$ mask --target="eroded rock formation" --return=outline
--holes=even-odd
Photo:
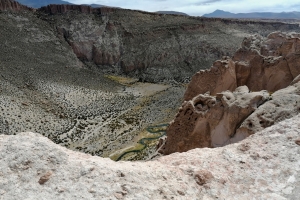
[[[108,159],[72,151],[55,144],[48,139],[38,134],[30,133],[22,133],[14,136],[0,135],[0,199],[90,199],[199,199],[227,199],[231,197],[238,199],[298,199],[300,191],[300,167],[299,163],[300,157],[300,131],[300,115],[284,121],[252,136],[239,143],[220,148],[208,149],[210,148],[196,149],[183,153],[177,153],[146,162],[114,162]]]
[[[213,96],[200,94],[189,101],[185,101],[180,109],[174,121],[168,129],[167,132],[167,138],[166,143],[161,150],[164,154],[169,154],[175,152],[184,152],[199,147],[214,147],[223,146],[231,143],[239,139],[235,133],[236,128],[252,113],[269,98],[269,93],[265,91],[249,93],[247,86],[241,86],[233,92],[227,91],[217,94],[217,96]]]
[[[266,40],[259,36],[254,36],[245,39],[242,46],[231,59],[226,56],[225,60],[215,62],[210,70],[198,72],[192,79],[185,94],[185,101],[180,109],[175,119],[171,124],[167,131],[167,137],[165,141],[162,140],[159,145],[161,154],[169,154],[175,152],[183,152],[194,148],[207,147],[215,147],[222,146],[239,141],[251,135],[284,119],[297,115],[300,111],[300,85],[299,81],[300,67],[300,47],[300,41],[299,34],[286,34],[277,32],[269,35]]]
[[[271,95],[271,99],[262,105],[249,116],[244,121],[236,131],[236,135],[241,135],[248,136],[264,129],[264,128],[268,127],[285,119],[290,118],[300,113],[300,82],[296,82],[286,88],[277,91]]]
[[[245,85],[252,91],[266,90],[270,92],[274,92],[280,89],[287,87],[300,73],[300,34],[295,33],[289,34],[279,32],[275,32],[268,35],[267,40],[258,35],[255,35],[244,39],[242,46],[234,55],[232,58],[226,57],[222,60],[216,61],[211,68],[211,69],[199,72],[194,75],[188,87],[184,97],[185,100],[190,100],[197,95],[208,92],[212,95],[215,95],[219,92],[227,90],[233,91],[237,87]]]

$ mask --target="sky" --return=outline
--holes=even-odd
[[[260,12],[283,12],[300,11],[300,0],[124,0],[64,0],[76,4],[98,4],[102,5],[119,7],[123,8],[141,10],[153,12],[158,11],[177,11],[186,13],[193,16],[201,16],[204,14],[210,13],[218,9],[235,13]]]

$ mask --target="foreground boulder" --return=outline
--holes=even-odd
[[[252,113],[269,98],[269,93],[265,91],[250,93],[247,86],[241,86],[234,91],[233,93],[229,91],[218,93],[217,96],[203,95],[201,94],[197,96],[190,101],[185,101],[175,119],[169,128],[167,141],[160,151],[164,154],[169,154],[175,152],[182,152],[199,147],[214,147],[223,146],[240,139],[234,137],[235,130],[243,121],[246,118]]]
[[[293,118],[283,121],[256,134],[239,143],[220,148],[208,149],[210,148],[196,149],[183,153],[175,153],[171,155],[162,157],[156,160],[145,162],[114,162],[108,159],[72,151],[55,144],[48,139],[38,134],[32,133],[23,133],[16,135],[0,135],[0,199],[227,199],[231,197],[235,199],[297,199],[300,189],[300,122],[300,115]]]
[[[166,155],[176,152],[184,152],[194,148],[213,147],[218,147],[237,142],[242,140],[251,135],[285,119],[290,118],[300,113],[300,81],[298,83],[278,91],[272,94],[268,93],[266,90],[258,92],[249,92],[248,86],[240,86],[233,92],[227,91],[219,93],[215,96],[211,96],[206,94],[201,94],[189,101],[185,101],[179,111],[174,120],[167,130],[167,138],[160,141],[159,148],[159,152]]]
[[[284,119],[297,115],[300,111],[300,63],[300,41],[299,34],[286,34],[277,32],[269,35],[266,40],[259,36],[253,36],[244,40],[242,48],[237,51],[233,58],[225,57],[224,60],[216,61],[212,67],[208,70],[198,72],[192,79],[185,94],[185,101],[180,109],[175,119],[171,124],[167,131],[167,138],[160,141],[159,148],[159,152],[165,154],[187,151],[194,148],[211,147],[215,147],[222,146],[239,141],[254,133],[272,125]]]

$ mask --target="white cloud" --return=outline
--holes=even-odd
[[[283,12],[296,11],[300,9],[299,0],[274,0],[270,1],[258,0],[183,0],[185,1],[179,0],[129,0],[125,1],[117,0],[65,0],[72,3],[81,4],[99,4],[103,5],[120,7],[124,8],[133,9],[143,10],[152,12],[160,10],[168,10],[184,12],[190,15],[196,15],[200,16],[207,13],[210,13],[217,9],[223,10],[235,13],[250,12]]]

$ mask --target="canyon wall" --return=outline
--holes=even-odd
[[[242,140],[252,134],[276,123],[284,119],[297,115],[300,111],[300,61],[300,39],[297,33],[289,34],[274,32],[265,39],[257,35],[244,39],[242,46],[234,55],[232,58],[224,57],[225,60],[216,61],[210,69],[196,73],[189,84],[184,97],[185,101],[182,105],[175,119],[171,124],[167,131],[167,137],[165,141],[161,141],[160,145],[160,152],[164,154],[187,151],[194,148],[207,147],[217,147],[222,146]]]
[[[124,74],[137,78],[141,81],[153,82],[166,81],[174,81],[185,82],[189,81],[192,75],[201,69],[207,69],[215,59],[219,59],[225,55],[232,55],[239,46],[244,37],[257,33],[265,36],[276,30],[285,31],[299,31],[300,27],[296,24],[292,24],[276,22],[266,22],[226,19],[207,18],[162,14],[108,7],[94,8],[83,5],[49,5],[36,10],[32,9],[10,0],[0,0],[0,10],[14,11],[31,10],[34,15],[48,23],[55,30],[55,34],[64,42],[68,43],[79,60],[89,67],[96,65],[102,71],[109,73]]]
[[[154,82],[175,80],[181,82],[188,81],[193,74],[201,69],[207,69],[215,59],[219,59],[224,55],[232,55],[239,46],[245,36],[255,33],[259,33],[265,36],[276,30],[289,31],[295,31],[300,30],[299,25],[274,22],[264,22],[222,19],[208,19],[204,18],[174,15],[169,15],[107,7],[93,8],[86,6],[62,5],[49,5],[38,10],[37,15],[42,19],[50,23],[57,31],[62,40],[66,40],[80,60],[89,65],[95,64],[100,69],[106,72],[129,75],[137,78],[142,81]]]

